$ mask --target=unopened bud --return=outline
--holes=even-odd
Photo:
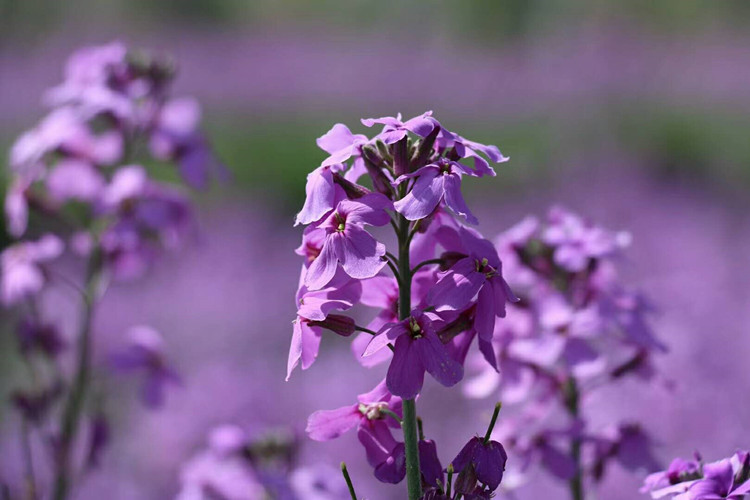
[[[349,336],[355,332],[355,320],[347,316],[335,314],[329,314],[323,321],[312,321],[308,323],[312,326],[317,326],[325,328],[345,337]]]
[[[393,197],[393,191],[390,180],[388,178],[385,174],[384,169],[388,168],[376,151],[369,147],[362,147],[362,154],[367,171],[372,180],[375,190],[391,198]]]
[[[405,137],[393,145],[394,152],[393,155],[394,176],[397,178],[408,173],[409,173],[408,142],[408,137]]]
[[[440,127],[435,125],[435,128],[431,131],[429,135],[420,141],[416,149],[415,155],[412,159],[410,167],[410,171],[412,172],[428,164],[430,161],[434,152],[434,145],[436,138],[440,131]]]
[[[371,191],[364,187],[347,180],[347,179],[338,172],[333,174],[334,183],[338,184],[344,191],[349,199],[357,199],[371,193]]]

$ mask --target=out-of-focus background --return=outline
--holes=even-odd
[[[657,364],[677,385],[675,393],[633,385],[593,402],[599,422],[620,416],[642,418],[659,443],[657,455],[665,460],[700,449],[709,460],[750,445],[750,400],[747,393],[750,331],[750,3],[743,0],[683,0],[600,2],[593,0],[399,1],[149,0],[0,1],[0,150],[5,157],[12,140],[42,116],[41,93],[61,80],[65,57],[77,47],[116,40],[172,54],[180,66],[176,92],[194,95],[203,105],[207,133],[235,179],[199,197],[201,236],[190,246],[169,258],[143,281],[113,289],[96,321],[99,355],[118,342],[129,325],[147,323],[163,332],[185,385],[170,394],[165,410],[151,413],[137,405],[134,386],[119,377],[99,382],[111,384],[114,440],[100,471],[87,481],[83,492],[91,498],[165,498],[176,493],[179,465],[204,443],[206,431],[217,423],[234,422],[255,430],[286,425],[301,430],[310,411],[345,405],[383,374],[358,369],[342,340],[326,336],[319,363],[283,382],[299,264],[292,251],[302,234],[291,223],[303,200],[305,176],[324,156],[314,143],[336,121],[363,132],[358,118],[403,113],[409,117],[431,108],[445,126],[475,140],[498,145],[512,160],[500,167],[496,179],[468,184],[467,199],[481,220],[480,229],[490,237],[531,212],[539,214],[559,202],[610,228],[631,230],[635,240],[623,268],[627,281],[648,293],[660,309],[654,329],[672,348]],[[456,393],[431,385],[422,399],[440,415],[426,418],[426,431],[439,441],[443,463],[449,462],[469,432],[481,432],[494,401],[466,402]],[[353,435],[332,444],[304,443],[307,460],[351,463],[358,488],[376,498],[389,498],[395,490],[376,486]],[[5,399],[13,382],[24,375],[10,359],[13,347],[9,331],[0,333],[0,396]],[[602,498],[632,499],[642,478],[610,469]],[[518,498],[556,498],[560,487],[542,478],[519,491]],[[2,428],[12,427],[13,417],[2,404]],[[3,451],[14,448],[0,435]],[[60,316],[69,307],[61,297]]]

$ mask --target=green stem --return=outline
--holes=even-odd
[[[569,489],[572,500],[584,500],[584,490],[582,469],[581,456],[581,439],[578,437],[574,437],[571,442],[570,451],[571,456],[575,464],[575,474],[569,481]],[[575,379],[570,377],[563,388],[563,394],[566,408],[569,414],[574,418],[579,417],[580,405],[580,394]]]
[[[502,405],[499,401],[495,406],[494,412],[484,438],[484,443],[486,444],[490,441],[491,435],[497,420]]]
[[[408,496],[408,500],[418,500],[422,495],[420,466],[419,461],[417,420],[415,399],[403,400],[403,410],[402,429],[404,436],[406,463],[406,472]],[[399,300],[398,305],[399,319],[404,320],[411,315],[411,287],[412,275],[410,266],[409,237],[409,222],[403,215],[398,214],[398,232],[399,254],[398,258],[399,270]]]
[[[73,474],[72,453],[74,444],[80,425],[81,417],[88,388],[91,366],[91,329],[94,305],[98,291],[101,268],[101,256],[98,252],[94,252],[88,266],[86,278],[86,292],[84,296],[80,330],[76,352],[77,356],[76,369],[67,400],[63,409],[59,440],[55,458],[55,478],[53,499],[62,500],[69,496]]]
[[[357,500],[357,498],[352,481],[349,475],[345,462],[341,462],[341,467],[342,473],[345,479],[350,495],[352,500]]]

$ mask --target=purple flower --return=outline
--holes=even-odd
[[[326,328],[344,336],[350,335],[354,330],[354,322],[349,318],[331,313],[335,310],[346,310],[352,307],[358,301],[361,294],[361,284],[357,281],[351,279],[340,271],[325,289],[310,291],[302,284],[297,295],[298,312],[293,328],[293,335],[289,353],[286,379],[288,380],[293,370],[301,361],[303,370],[309,368],[317,357],[322,335],[322,329]],[[304,267],[300,280],[303,282],[306,273]]]
[[[447,387],[453,386],[463,378],[463,369],[461,364],[454,360],[438,336],[429,316],[415,309],[409,318],[400,322],[388,324],[372,340],[364,354],[366,356],[379,350],[391,342],[395,341],[393,358],[387,372],[386,382],[390,392],[405,399],[412,399],[421,391],[425,372],[430,373],[438,382]]]
[[[687,493],[690,500],[702,500],[731,499],[740,500],[750,493],[750,479],[745,478],[744,482],[740,484],[735,482],[735,472],[731,460],[725,459],[720,461],[704,465],[703,468],[703,478],[690,486]]]
[[[7,229],[10,235],[16,237],[20,237],[25,232],[28,222],[29,208],[25,193],[31,184],[31,180],[22,175],[16,175],[10,182],[6,195],[4,203],[4,208],[7,221]]]
[[[517,301],[517,299],[502,276],[502,265],[497,252],[489,241],[483,239],[474,232],[462,226],[457,233],[460,238],[460,254],[465,255],[443,274],[427,296],[427,303],[435,307],[438,312],[461,310],[476,298],[476,311],[474,319],[474,327],[480,338],[485,341],[491,341],[494,333],[495,317],[505,317],[505,303]]]
[[[336,438],[355,427],[359,441],[364,446],[368,461],[375,470],[376,477],[382,482],[399,483],[405,475],[405,463],[404,446],[393,438],[389,427],[400,427],[399,423],[383,411],[387,409],[401,416],[401,399],[392,395],[387,389],[385,382],[381,382],[373,390],[358,397],[360,403],[331,410],[323,410],[315,412],[309,417],[306,431],[312,440],[325,441]]]
[[[486,145],[465,139],[459,135],[442,128],[436,139],[435,146],[439,152],[446,152],[446,156],[452,160],[456,160],[468,158],[472,158],[474,162],[474,169],[477,176],[485,176],[483,175],[495,176],[496,174],[487,161],[480,153],[487,156],[493,163],[500,163],[508,161],[508,157],[503,156],[499,149],[493,145]]]
[[[460,475],[475,475],[476,479],[485,484],[492,492],[498,488],[502,479],[508,457],[504,448],[498,441],[486,441],[479,437],[474,437],[467,443],[452,462],[454,469]],[[462,493],[470,493],[474,490],[473,488],[458,490]]]
[[[746,452],[738,452],[733,457],[702,465],[699,457],[694,461],[687,461],[680,459],[675,459],[666,471],[652,474],[647,477],[640,491],[644,493],[650,492],[653,498],[665,498],[672,495],[675,500],[707,500],[730,499],[739,500],[745,498],[750,492],[750,454]]]
[[[176,247],[191,220],[191,213],[186,199],[177,191],[151,181],[142,167],[135,165],[120,168],[103,191],[100,202],[100,209],[103,214],[111,215],[115,222],[102,233],[100,244],[115,276],[120,279],[128,279],[140,276],[163,247]]]
[[[99,198],[105,185],[105,180],[102,174],[92,165],[88,162],[76,159],[62,159],[50,171],[46,179],[46,185],[51,198],[56,201],[63,202],[70,200],[76,200],[84,202],[93,202]]]
[[[393,144],[406,137],[410,131],[420,137],[427,137],[434,128],[441,125],[431,116],[433,111],[428,111],[423,114],[403,122],[400,112],[396,117],[387,117],[362,119],[361,123],[367,127],[371,127],[376,124],[384,125],[384,130],[375,137],[381,140],[386,144]]]
[[[331,281],[340,263],[346,273],[353,278],[359,279],[372,278],[387,264],[383,258],[386,251],[384,245],[376,241],[364,228],[365,224],[380,226],[387,224],[390,219],[388,213],[383,209],[391,207],[391,202],[384,196],[376,193],[372,193],[356,200],[344,200],[338,203],[335,210],[321,222],[319,228],[327,233],[320,253],[308,269],[305,283],[310,290],[321,289]]]
[[[26,241],[17,243],[8,247],[0,254],[1,288],[2,303],[7,306],[13,305],[26,298],[32,297],[41,291],[46,281],[41,265],[60,256],[64,249],[63,242],[56,236],[48,234],[35,241]]]
[[[548,225],[542,233],[542,241],[554,248],[554,261],[561,267],[571,272],[583,271],[591,258],[600,258],[611,255],[619,249],[630,244],[630,235],[624,232],[616,233],[611,233],[601,228],[588,223],[578,216],[560,207],[553,207],[548,214]]]
[[[180,500],[190,500],[215,497],[236,500],[253,500],[266,497],[267,493],[251,464],[238,450],[244,445],[243,439],[244,435],[241,429],[225,426],[214,431],[211,436],[208,449],[199,453],[183,466],[180,475],[181,489],[176,498]],[[231,438],[230,442],[226,442],[226,438]]]
[[[59,153],[64,157],[74,157],[98,165],[111,165],[121,157],[123,150],[123,136],[117,131],[109,130],[96,134],[91,131],[84,116],[73,107],[63,107],[54,110],[48,115],[33,129],[22,135],[11,148],[10,165],[14,171],[28,175],[37,173],[44,167],[46,157],[51,153]]]
[[[370,141],[365,135],[359,134],[353,134],[346,125],[340,123],[334,125],[327,133],[317,139],[317,146],[331,155],[322,162],[321,167],[332,167],[343,164],[353,157],[355,158],[351,171],[346,175],[346,179],[352,182],[356,182],[359,177],[364,173],[364,166],[361,154],[361,147]]]
[[[418,446],[420,462],[420,468],[424,482],[430,486],[438,486],[445,483],[443,469],[438,457],[436,445],[432,440],[425,439],[418,442]]]
[[[110,359],[114,368],[123,372],[144,372],[144,378],[141,388],[141,398],[144,404],[151,408],[157,408],[163,405],[165,389],[168,385],[180,384],[180,378],[172,368],[167,363],[164,351],[164,344],[162,336],[154,329],[148,326],[135,326],[128,331],[129,344],[124,350],[112,354]]]
[[[395,180],[394,185],[401,184],[409,179],[416,178],[414,185],[404,197],[394,203],[395,209],[409,220],[417,220],[422,219],[430,215],[441,201],[454,212],[463,217],[471,224],[477,224],[478,220],[470,211],[461,193],[461,176],[465,174],[474,176],[478,175],[474,171],[459,163],[442,158],[434,163],[427,165],[412,173],[401,176]]]
[[[150,139],[150,148],[153,155],[158,159],[177,162],[181,176],[187,184],[194,188],[205,188],[208,183],[210,173],[215,170],[221,175],[226,175],[224,168],[217,160],[199,130],[201,115],[200,106],[194,98],[173,98],[162,105],[155,120]]]
[[[301,224],[309,224],[318,221],[335,207],[345,196],[342,189],[334,184],[334,173],[340,171],[344,166],[340,165],[324,166],[319,167],[307,175],[306,192],[306,198],[302,209],[297,215],[295,219],[295,226]]]

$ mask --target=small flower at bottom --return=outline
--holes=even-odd
[[[508,457],[504,448],[498,441],[486,441],[481,437],[473,437],[464,447],[452,462],[454,469],[460,473],[457,482],[457,490],[464,494],[473,493],[477,481],[483,483],[493,491],[497,489],[502,479]]]

